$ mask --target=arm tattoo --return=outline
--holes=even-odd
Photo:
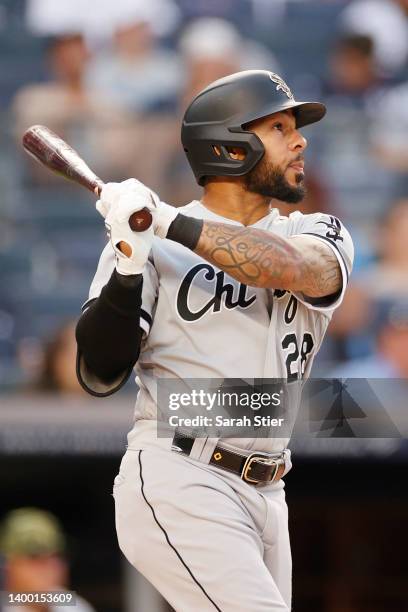
[[[341,285],[341,272],[336,258],[328,246],[308,237],[304,248],[300,249],[296,244],[295,239],[289,240],[272,233],[252,228],[234,226],[216,222],[204,221],[202,231],[195,252],[206,260],[221,269],[240,282],[249,286],[268,288],[276,288],[303,292],[306,296],[317,297],[329,295],[337,291]]]
[[[250,286],[262,287],[271,286],[282,288],[282,284],[293,283],[298,277],[299,254],[295,248],[286,240],[274,234],[252,228],[240,227],[214,222],[205,221],[195,252],[241,282]]]
[[[301,291],[305,297],[322,297],[331,295],[340,291],[342,287],[342,274],[338,260],[330,247],[324,243],[316,239],[308,240],[308,237],[304,242],[304,260],[302,266],[302,284]],[[304,238],[299,237],[301,241]]]

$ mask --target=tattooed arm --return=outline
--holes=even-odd
[[[336,257],[329,246],[310,236],[297,236],[290,238],[283,238],[272,233],[261,230],[208,221],[204,221],[198,242],[193,251],[206,260],[226,272],[239,281],[249,286],[284,289],[303,293],[305,297],[317,298],[332,295],[341,290],[342,276],[339,264]]]

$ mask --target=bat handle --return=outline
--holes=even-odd
[[[152,222],[152,216],[148,208],[143,208],[143,209],[132,214],[129,220],[129,225],[132,231],[138,232],[147,230],[150,226]],[[91,187],[96,196],[99,197],[101,192],[104,185],[103,181],[99,178],[95,178],[95,180]]]

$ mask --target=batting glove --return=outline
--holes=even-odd
[[[145,207],[151,210],[155,210],[160,203],[159,198],[155,192],[151,190],[142,183],[136,179],[132,178],[120,183],[106,183],[101,191],[100,198],[96,204],[96,208],[105,219],[112,207],[114,207],[123,196],[129,196],[129,199],[134,198],[135,212]]]
[[[129,225],[129,219],[132,214],[145,207],[146,201],[137,201],[132,193],[125,193],[119,197],[111,207],[105,219],[105,225],[108,231],[112,245],[116,255],[116,269],[120,275],[133,275],[142,273],[150,252],[154,236],[153,224],[146,231],[136,232],[132,231]],[[126,252],[130,249],[130,254],[125,256],[120,247],[121,243],[125,243],[127,247]]]
[[[160,238],[164,239],[167,235],[169,227],[178,213],[177,209],[160,201],[158,195],[138,180],[132,178],[120,183],[107,183],[102,190],[100,199],[96,204],[96,208],[105,219],[111,208],[116,205],[120,198],[126,195],[130,199],[134,199],[135,206],[134,211],[146,208],[152,212],[154,233]]]

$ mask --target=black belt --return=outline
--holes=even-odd
[[[217,445],[212,454],[209,463],[225,470],[235,473],[246,482],[250,484],[269,483],[278,481],[283,475],[285,468],[285,462],[283,453],[275,457],[270,454],[261,452],[256,452],[246,455],[226,449],[221,446]],[[189,456],[196,438],[181,433],[176,431],[172,444],[172,450],[182,453]]]

